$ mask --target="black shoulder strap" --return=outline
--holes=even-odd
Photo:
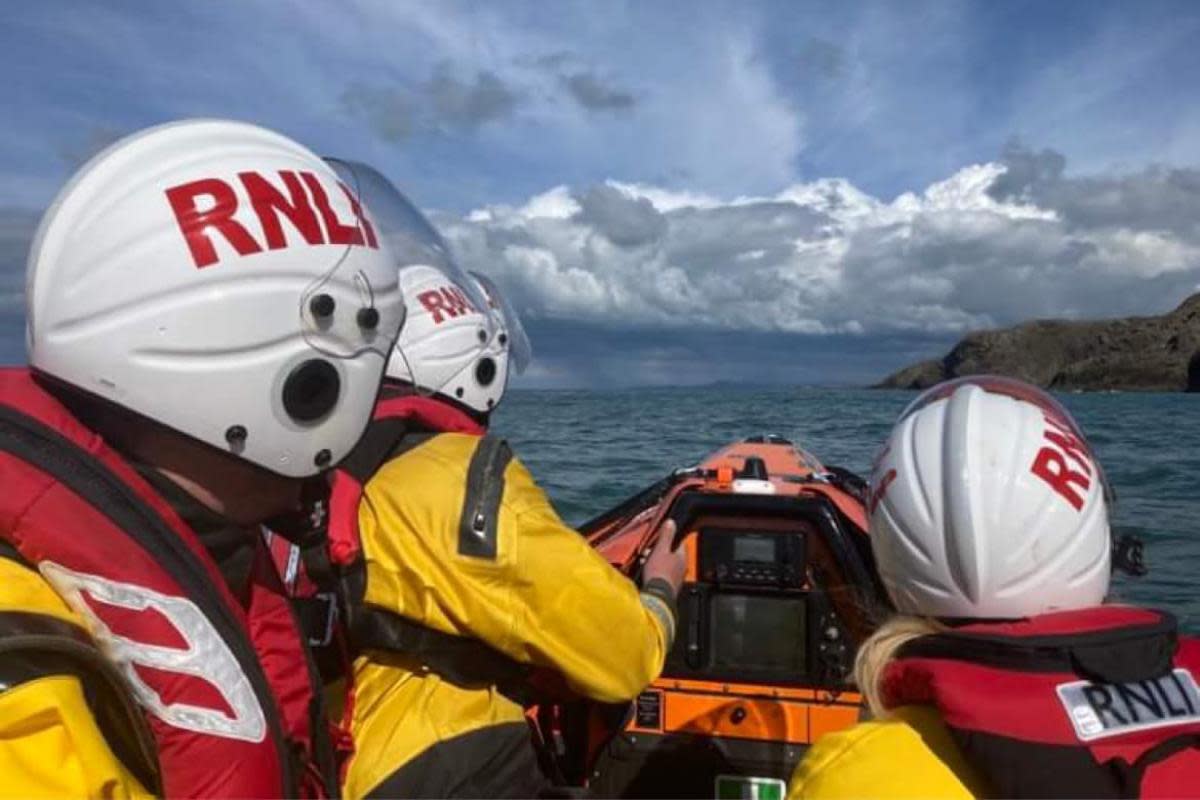
[[[123,765],[154,795],[162,796],[159,766],[152,732],[125,679],[100,651],[82,628],[52,616],[30,612],[0,611],[0,693],[40,678],[58,675],[74,676],[81,682],[88,704],[105,739]]]
[[[1094,682],[1123,683],[1161,676],[1170,671],[1178,643],[1177,625],[1174,616],[1157,610],[1155,620],[1118,629],[1103,629],[1081,633],[1044,635],[1017,638],[980,633],[952,631],[924,636],[904,644],[898,653],[903,658],[937,658],[981,664],[1002,669],[1012,669],[1029,672],[1058,672],[1073,673]]]
[[[307,575],[327,597],[312,604],[299,603],[296,608],[303,609],[302,621],[311,644],[314,640],[329,641],[329,598],[333,598],[335,606],[360,602],[364,586],[361,563],[346,572],[334,568],[330,559],[325,524],[294,541],[298,545]],[[438,432],[416,427],[406,418],[395,417],[373,420],[362,437],[338,468],[353,478],[361,485],[365,485],[386,462],[418,447],[436,436]],[[349,610],[342,608],[341,614]]]
[[[1143,780],[1148,769],[1158,763],[1186,750],[1200,748],[1200,735],[1194,734],[1181,734],[1162,741],[1141,754],[1132,764],[1121,758],[1114,758],[1109,765],[1122,789],[1122,798],[1136,798],[1141,796]]]
[[[356,616],[352,636],[357,650],[376,650],[409,656],[450,683],[463,687],[496,686],[502,694],[522,705],[530,704],[533,696],[526,682],[532,668],[515,660],[475,638],[453,635],[423,625],[396,614],[367,606]]]
[[[415,448],[437,435],[437,432],[416,427],[406,418],[395,417],[373,420],[362,437],[346,458],[339,464],[339,469],[349,474],[361,483],[365,483],[387,462],[401,454]]]
[[[504,490],[504,472],[512,457],[512,452],[506,440],[488,435],[480,439],[469,465],[464,503],[459,528],[458,552],[463,555],[493,560],[497,557],[497,530],[500,506]]]

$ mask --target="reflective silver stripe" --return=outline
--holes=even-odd
[[[656,595],[644,592],[639,595],[642,605],[655,616],[666,636],[665,648],[669,651],[674,642],[676,625],[675,617],[669,605],[661,598]]]
[[[288,552],[288,560],[283,578],[284,582],[289,588],[293,589],[298,576],[299,565],[300,561],[300,549],[298,545],[290,544]]]

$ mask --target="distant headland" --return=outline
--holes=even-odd
[[[1177,309],[1158,317],[1133,317],[1092,321],[1038,320],[1003,329],[974,332],[963,338],[945,357],[913,364],[886,377],[876,388],[924,389],[944,380],[971,374],[991,373],[1014,377],[1048,388],[1061,390],[1200,391],[1200,292],[1188,298]]]

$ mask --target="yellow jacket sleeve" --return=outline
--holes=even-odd
[[[911,706],[897,709],[891,719],[866,722],[823,736],[811,747],[793,773],[788,789],[788,800],[846,800],[869,797],[894,799],[943,798],[950,800],[967,800],[981,795],[979,779],[962,757],[956,745],[933,707]]]
[[[151,795],[114,755],[92,715],[78,678],[66,675],[49,675],[12,686],[0,692],[0,797],[64,797],[147,798]],[[79,624],[79,620],[36,573],[8,559],[0,558],[0,610],[40,613]]]
[[[659,608],[644,603],[635,585],[604,560],[581,535],[564,524],[523,465],[514,462],[506,474],[505,515],[510,516],[519,549],[513,572],[513,631],[510,642],[498,646],[516,659],[553,668],[564,676],[573,689],[601,702],[617,702],[632,699],[660,674],[671,642]]]
[[[359,511],[359,524],[367,566],[365,602],[444,632],[475,637],[520,662],[550,668],[563,676],[574,690],[599,701],[615,702],[632,698],[659,674],[669,645],[666,622],[660,620],[661,609],[644,605],[634,584],[610,566],[584,539],[562,522],[526,468],[514,458],[505,469],[494,558],[460,553],[459,530],[469,464],[479,438],[444,433],[390,461],[368,482]]]

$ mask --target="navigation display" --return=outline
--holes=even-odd
[[[776,547],[774,538],[764,535],[743,535],[735,537],[733,552],[734,561],[741,562],[772,563],[776,562]]]
[[[798,675],[803,674],[806,668],[806,608],[804,598],[729,594],[718,594],[712,598],[712,666],[719,669],[784,671]]]

